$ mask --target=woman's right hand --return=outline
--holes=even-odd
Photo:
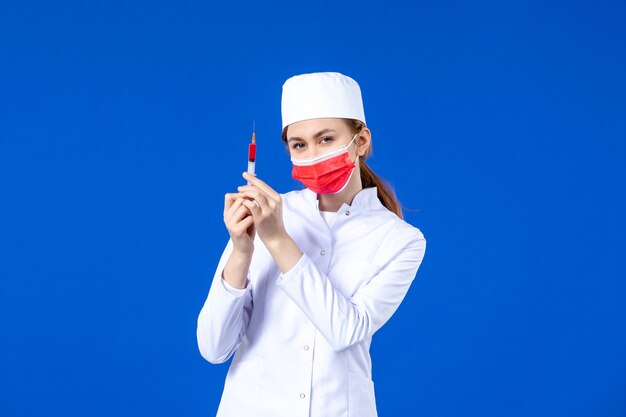
[[[249,258],[251,258],[254,250],[254,245],[255,229],[252,215],[248,208],[243,204],[244,198],[240,197],[238,193],[229,194],[225,194],[224,217],[224,222],[233,243],[233,253]]]

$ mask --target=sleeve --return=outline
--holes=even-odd
[[[383,252],[389,252],[389,247],[394,247],[393,254],[380,271],[351,297],[347,298],[339,291],[333,287],[328,277],[318,269],[310,257],[304,254],[296,265],[290,270],[277,278],[276,283],[302,310],[326,339],[334,351],[341,351],[365,340],[385,324],[397,309],[407,293],[425,254],[426,240],[419,231],[407,240],[390,233],[382,244]],[[406,242],[398,244],[398,240]]]
[[[252,292],[249,276],[245,288],[241,289],[230,286],[222,277],[222,271],[232,251],[232,241],[229,240],[216,269],[208,295],[198,317],[197,324],[197,340],[200,353],[207,361],[215,364],[227,361],[240,345],[251,316],[253,307]]]

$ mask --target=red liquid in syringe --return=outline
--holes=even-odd
[[[252,134],[252,139],[248,149],[248,167],[247,172],[255,176],[256,149],[256,138],[254,130]]]

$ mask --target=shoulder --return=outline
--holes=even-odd
[[[413,243],[426,240],[424,235],[420,228],[409,223],[381,205],[380,209],[374,210],[372,214],[379,219],[379,221],[384,223],[389,232],[387,235],[387,239],[393,240],[395,243],[407,245]]]
[[[370,215],[375,214],[378,219],[378,228],[385,230],[379,236],[380,238],[376,241],[371,243],[377,246],[374,256],[371,261],[375,264],[382,265],[386,265],[399,260],[405,261],[409,264],[418,263],[423,259],[426,248],[426,238],[420,229],[397,216],[397,215],[381,205],[381,209],[370,212]]]
[[[401,233],[405,234],[414,238],[418,240],[425,239],[424,235],[421,230],[417,227],[400,218],[394,214],[396,218],[396,229]]]
[[[384,206],[377,197],[372,197],[372,201],[368,205],[366,212],[366,216],[368,217],[368,222],[379,224],[389,230],[389,235],[393,237],[396,240],[408,240],[412,241],[425,240],[424,234],[422,232],[418,227],[409,223]]]

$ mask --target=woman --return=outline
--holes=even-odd
[[[420,230],[403,221],[397,200],[364,162],[371,149],[371,131],[366,127],[360,89],[355,80],[338,73],[313,73],[292,77],[283,84],[282,104],[283,136],[294,164],[292,175],[308,188],[280,195],[260,179],[245,173],[242,178],[250,183],[225,196],[224,222],[231,237],[220,260],[205,303],[198,317],[197,338],[201,355],[211,363],[222,363],[234,356],[227,375],[217,416],[309,417],[348,416],[368,417],[377,415],[369,351],[372,336],[394,313],[403,299],[423,259],[426,242]]]

